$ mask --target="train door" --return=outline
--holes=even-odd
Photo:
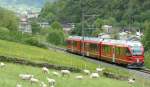
[[[101,49],[101,59],[109,61],[112,61],[113,57],[113,46],[111,45],[102,44]]]
[[[115,53],[116,63],[122,64],[126,64],[127,63],[126,56],[126,55],[128,52],[127,53],[128,49],[125,47],[116,47],[115,49]]]

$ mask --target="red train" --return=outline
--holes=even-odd
[[[70,36],[67,40],[67,51],[74,53],[80,54],[84,54],[86,56],[90,57],[107,61],[113,62],[118,64],[122,64],[126,65],[130,68],[139,68],[143,66],[144,64],[144,50],[143,46],[140,42],[136,41],[132,41],[118,40],[108,39],[104,39],[89,37],[85,37],[83,38],[79,36]]]

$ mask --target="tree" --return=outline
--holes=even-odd
[[[39,24],[35,21],[33,21],[31,22],[32,34],[36,34],[40,33],[41,28]]]
[[[146,50],[150,50],[150,21],[149,23],[148,21],[144,23],[145,30],[143,40],[142,41],[144,45],[145,49]]]
[[[63,45],[64,43],[65,36],[63,32],[58,30],[54,30],[50,31],[48,36],[47,37],[47,41],[50,43],[57,45]]]
[[[7,28],[11,31],[18,31],[19,21],[16,15],[14,15],[16,14],[8,10],[1,8],[0,9],[0,19],[1,17],[0,22],[0,26],[3,27]]]
[[[57,21],[56,21],[51,24],[51,28],[57,30],[63,30],[63,28],[61,24]]]

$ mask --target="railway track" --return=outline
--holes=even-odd
[[[52,45],[48,45],[49,49],[57,50],[61,51],[66,52],[66,49],[64,48],[59,47]],[[135,69],[135,70],[143,73],[150,74],[150,69],[143,68],[141,69]],[[95,61],[96,61],[96,60],[95,59]]]
[[[138,70],[138,71],[148,74],[150,74],[150,69],[144,69],[146,68],[142,69]]]

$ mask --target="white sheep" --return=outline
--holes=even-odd
[[[40,81],[37,79],[32,77],[30,80],[31,84],[34,83],[38,83]]]
[[[128,79],[128,83],[131,84],[135,83],[135,79],[133,77],[132,79]]]
[[[50,86],[54,86],[56,83],[55,79],[53,79],[47,78],[48,82]]]
[[[41,82],[40,87],[47,87],[47,85],[43,82]]]
[[[59,76],[61,75],[57,72],[53,72],[51,73],[55,76]]]
[[[61,70],[62,77],[63,76],[68,75],[69,76],[71,72],[68,70]]]
[[[105,68],[96,68],[96,72],[98,73],[102,72]]]
[[[22,85],[21,84],[17,84],[16,87],[22,87]]]
[[[90,78],[99,78],[99,74],[97,73],[91,73]]]
[[[0,67],[2,67],[6,66],[5,63],[1,62],[0,65]]]
[[[83,78],[83,76],[76,76],[75,78],[79,80],[82,80]]]
[[[91,74],[90,73],[90,70],[85,69],[85,70],[82,71],[87,75]]]
[[[42,70],[44,73],[49,73],[49,69],[47,67],[43,67]]]
[[[20,74],[19,77],[23,80],[29,80],[34,77],[32,76],[34,75],[26,74]]]

